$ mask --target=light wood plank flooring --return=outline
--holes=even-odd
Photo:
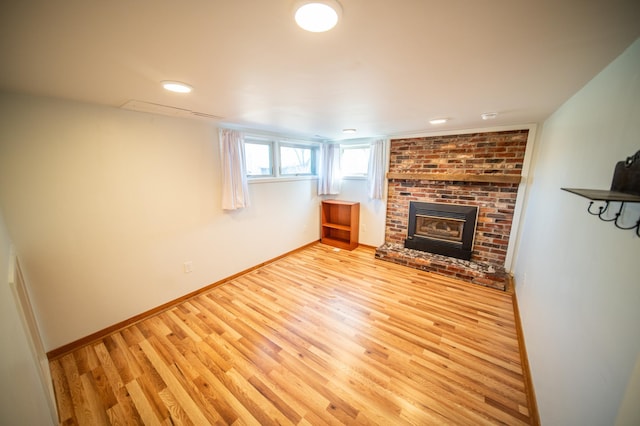
[[[61,424],[97,425],[102,424],[198,424],[293,424],[310,425],[331,424],[436,425],[530,424],[529,414],[510,295],[374,259],[374,250],[363,246],[351,252],[316,244],[194,297],[170,309],[50,362]]]

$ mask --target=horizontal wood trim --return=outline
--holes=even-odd
[[[510,276],[509,288],[511,288],[512,300],[516,332],[520,354],[524,385],[525,385],[525,392],[527,399],[530,420],[532,425],[538,426],[541,424],[539,414],[530,368],[524,337],[515,288],[515,284],[512,276]]]
[[[377,246],[369,245],[370,244],[359,243],[358,247],[361,247],[374,250],[377,249]]]
[[[522,175],[489,174],[463,174],[441,173],[391,173],[390,171],[387,175],[387,179],[418,180],[447,181],[474,182],[499,183],[521,183]]]
[[[348,250],[352,250],[358,247],[360,245],[357,243],[353,243],[348,240],[341,239],[329,237],[324,237],[320,240],[322,244],[329,245],[338,248]]]
[[[321,201],[326,204],[340,205],[353,206],[359,204],[359,202],[350,201],[333,199],[329,199]]]
[[[172,308],[185,301],[218,286],[250,272],[311,246],[319,241],[314,241],[310,243],[252,267],[218,281],[171,301],[113,325],[98,331],[89,335],[47,352],[47,358],[51,361],[91,343],[100,340],[113,333],[144,320],[152,316]]]

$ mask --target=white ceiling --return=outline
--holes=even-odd
[[[132,99],[222,116],[222,123],[297,135],[318,135],[326,139],[343,139],[342,128],[358,128],[358,133],[349,137],[363,137],[541,122],[640,36],[640,0],[340,0],[343,7],[342,21],[329,33],[308,33],[298,28],[292,19],[294,0],[5,0],[0,3],[0,90],[65,98],[119,107]],[[192,94],[182,95],[165,92],[158,83],[163,80],[181,80],[194,86]],[[489,123],[481,121],[481,112],[499,112],[498,118]],[[447,124],[434,127],[427,120],[439,117],[451,118]]]

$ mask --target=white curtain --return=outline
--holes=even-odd
[[[220,129],[219,134],[220,138],[221,158],[223,177],[222,200],[222,208],[226,210],[235,210],[249,206],[248,186],[245,165],[244,137],[242,133],[235,130],[225,129]]]
[[[385,163],[386,145],[385,140],[376,140],[371,143],[368,173],[368,187],[369,197],[372,199],[383,199],[385,176]]]
[[[327,143],[321,145],[320,149],[319,166],[318,195],[339,195],[341,178],[340,173],[340,144],[325,144]]]

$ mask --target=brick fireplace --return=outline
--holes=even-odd
[[[385,244],[377,249],[376,254],[378,258],[504,290],[509,277],[504,268],[528,135],[528,130],[508,131],[427,137],[392,140],[390,148],[390,164],[388,176],[388,197],[385,236]],[[411,202],[444,204],[454,206],[471,206],[477,208],[477,220],[473,246],[469,260],[405,248],[409,227],[409,211]]]

